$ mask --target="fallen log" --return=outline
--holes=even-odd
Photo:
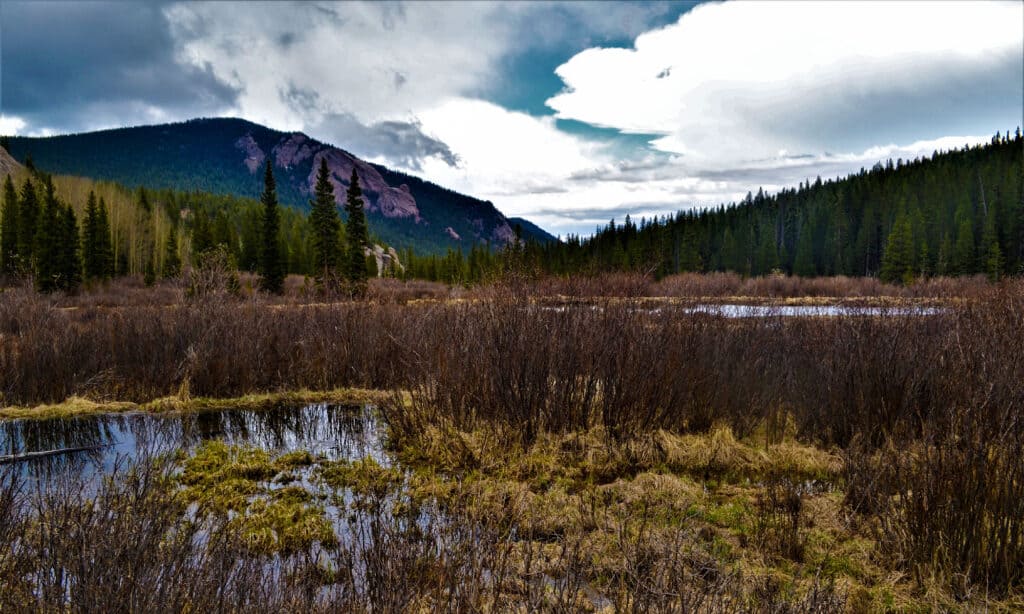
[[[33,459],[42,458],[72,453],[95,450],[105,448],[115,444],[112,443],[88,446],[76,447],[41,451],[27,452],[18,454],[4,455],[0,455],[0,464],[9,464]]]

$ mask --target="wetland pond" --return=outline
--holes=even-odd
[[[312,456],[332,460],[352,460],[371,457],[383,465],[390,464],[383,449],[382,428],[370,407],[311,404],[306,406],[158,414],[135,412],[37,420],[21,419],[0,422],[0,471],[16,470],[31,481],[46,482],[62,475],[76,475],[90,478],[112,472],[119,463],[129,463],[144,455],[190,451],[206,441],[219,440],[229,444],[243,444],[277,454],[306,449]]]

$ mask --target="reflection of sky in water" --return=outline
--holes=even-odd
[[[2,471],[14,467],[26,477],[44,481],[75,474],[88,478],[111,473],[117,465],[150,454],[171,453],[181,449],[191,449],[204,440],[219,439],[231,443],[245,443],[276,452],[304,449],[330,459],[372,457],[383,463],[388,462],[382,448],[379,426],[369,408],[316,404],[300,407],[281,407],[264,410],[233,410],[175,414],[126,413],[44,420],[15,420],[0,422],[0,456],[73,448],[94,448],[0,465]]]
[[[946,308],[922,306],[898,307],[879,307],[848,305],[762,305],[740,304],[709,303],[690,306],[651,307],[639,306],[630,308],[631,312],[642,313],[659,314],[663,312],[673,314],[703,314],[731,318],[813,317],[863,316],[870,317],[924,316],[938,315],[947,312]],[[579,309],[602,310],[598,305],[561,305],[538,307],[544,311],[562,312]]]
[[[702,313],[732,318],[781,316],[786,317],[856,316],[883,316],[934,315],[942,313],[942,309],[931,307],[876,307],[829,305],[816,306],[800,305],[765,305],[703,304],[683,309],[684,313]]]

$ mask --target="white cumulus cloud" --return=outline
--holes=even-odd
[[[639,35],[632,49],[592,48],[577,54],[557,69],[566,89],[547,101],[559,116],[629,133],[652,134],[655,148],[687,156],[695,164],[716,165],[777,155],[779,151],[816,154],[828,150],[865,147],[876,139],[918,139],[937,134],[957,134],[982,124],[985,130],[1005,129],[1020,121],[1024,55],[1024,4],[1017,2],[734,2],[698,6],[672,25]]]

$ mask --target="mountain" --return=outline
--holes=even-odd
[[[514,230],[518,225],[524,237],[532,239],[539,243],[543,244],[555,242],[559,242],[558,238],[548,232],[535,224],[524,218],[516,217],[508,218],[509,223]]]
[[[131,187],[164,188],[193,190],[258,198],[262,188],[262,165],[269,156],[274,165],[279,201],[287,205],[307,211],[321,158],[328,161],[337,202],[342,206],[352,169],[356,167],[366,202],[371,232],[384,241],[399,248],[411,247],[421,253],[439,253],[451,248],[468,250],[473,244],[486,243],[500,248],[514,238],[513,224],[491,203],[449,190],[422,179],[367,162],[342,149],[326,144],[299,132],[285,133],[240,119],[214,118],[171,124],[114,129],[88,133],[48,137],[9,137],[9,152],[23,162],[29,154],[37,167],[48,172],[114,181]],[[542,241],[551,236],[531,224],[523,224],[524,238]]]
[[[0,147],[0,176],[3,176],[14,173],[23,167],[2,147]]]

